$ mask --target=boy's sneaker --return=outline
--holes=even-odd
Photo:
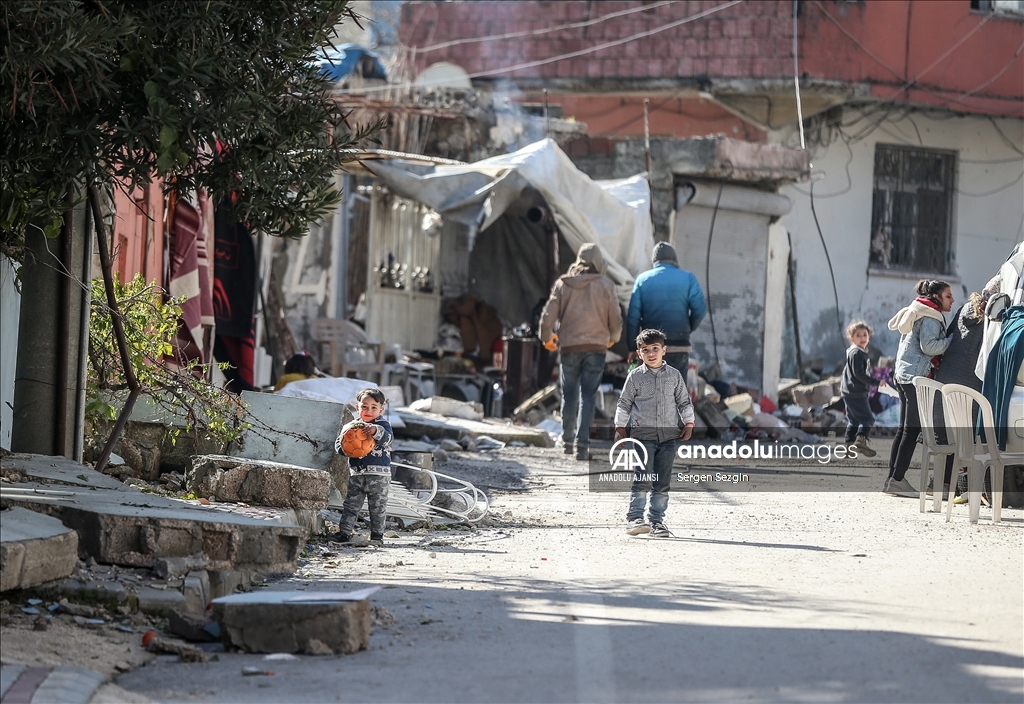
[[[858,435],[854,444],[860,454],[862,454],[867,457],[874,457],[877,453],[870,446],[867,437],[864,435]]]
[[[651,524],[650,533],[651,537],[672,537],[672,534],[664,523],[660,522],[654,522]]]
[[[581,461],[590,461],[591,457],[589,450],[590,449],[585,447],[577,449],[575,456],[576,460]]]
[[[898,481],[891,477],[886,480],[883,490],[884,493],[910,498],[917,498],[921,495],[905,478]]]
[[[645,522],[643,518],[639,518],[628,521],[627,526],[627,534],[633,536],[650,533],[651,531],[651,526]]]
[[[563,445],[562,450],[565,455],[572,455],[574,451],[572,443],[565,444],[564,442]]]
[[[339,531],[328,537],[331,542],[344,543],[349,543],[351,540],[351,535],[343,533]]]
[[[383,547],[383,535],[379,534],[375,534],[371,533],[369,544],[376,547]]]

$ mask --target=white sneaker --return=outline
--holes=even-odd
[[[887,479],[882,492],[898,496],[912,498],[919,498],[920,492],[913,487],[906,478],[898,481],[891,477]]]
[[[627,522],[627,534],[633,536],[650,533],[651,531],[651,526],[645,522],[643,518],[638,518]]]

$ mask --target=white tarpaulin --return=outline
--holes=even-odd
[[[587,241],[599,244],[606,261],[605,274],[617,284],[620,294],[627,302],[634,277],[650,267],[653,244],[653,227],[650,214],[650,188],[644,175],[612,181],[595,181],[577,169],[553,140],[545,139],[515,152],[464,165],[425,165],[396,159],[384,161],[366,160],[363,165],[398,195],[424,203],[442,215],[470,227],[470,240],[494,223],[519,197],[529,185],[543,196],[564,239],[574,251]]]

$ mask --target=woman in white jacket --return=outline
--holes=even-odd
[[[889,472],[883,491],[900,496],[917,497],[920,493],[905,479],[921,430],[920,419],[916,393],[913,383],[914,376],[929,376],[950,343],[950,338],[945,335],[946,324],[942,313],[951,311],[954,300],[949,284],[940,280],[921,280],[915,287],[918,297],[908,306],[900,310],[888,323],[888,329],[901,332],[901,337],[897,353],[894,377],[895,385],[901,402],[899,425],[890,453]]]

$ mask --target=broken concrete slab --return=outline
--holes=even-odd
[[[318,469],[328,469],[335,454],[334,445],[346,407],[342,404],[261,393],[243,392],[242,399],[247,405],[251,417],[248,421],[252,427],[246,431],[241,440],[231,445],[227,451],[228,455]],[[293,431],[282,431],[281,428],[297,429]]]
[[[136,595],[138,602],[138,609],[145,614],[163,616],[173,610],[194,615],[200,615],[206,607],[196,610],[190,609],[188,601],[183,593],[175,589],[157,589],[153,587],[144,586],[136,588]]]
[[[377,588],[350,593],[264,592],[250,593],[215,599],[213,603],[213,616],[222,628],[222,639],[225,645],[251,652],[305,652],[314,653],[322,647],[315,642],[320,642],[336,654],[350,654],[367,648],[370,634],[370,608],[369,597]]]
[[[167,612],[168,623],[167,630],[171,633],[193,642],[210,642],[220,640],[220,626],[215,622],[195,618],[187,614],[183,614],[175,610]]]
[[[542,447],[554,447],[554,442],[546,432],[532,428],[514,425],[486,419],[479,421],[445,417],[439,415],[413,411],[403,408],[396,411],[406,425],[401,434],[417,438],[425,436],[437,440],[448,438],[459,440],[468,437],[488,436],[505,443],[519,441],[525,444]]]
[[[219,501],[243,502],[266,506],[305,509],[320,509],[326,507],[331,485],[331,476],[327,471],[268,461],[219,455],[195,457],[186,477],[186,487],[198,496],[215,498]]]
[[[297,567],[298,554],[307,535],[306,528],[224,512],[211,511],[206,507],[124,488],[112,489],[87,486],[92,482],[113,481],[82,465],[75,474],[77,484],[5,483],[0,487],[0,504],[36,510],[56,517],[79,534],[79,553],[103,563],[150,567],[160,557],[185,557],[199,553],[207,554],[210,569],[239,569],[262,573],[293,572]],[[0,465],[6,469],[9,465],[7,455]]]
[[[69,576],[75,568],[78,560],[78,534],[55,518],[20,507],[12,507],[0,512],[0,591],[26,588]]]
[[[18,453],[5,454],[0,465],[0,472],[9,482],[19,482],[32,481],[44,484],[64,484],[73,486],[102,488],[120,491],[133,491],[130,487],[117,480],[99,473],[79,463],[61,456],[53,456]]]
[[[186,599],[188,613],[195,614],[203,614],[206,610],[208,602],[209,604],[210,582],[209,577],[205,571],[195,571],[189,573],[182,586],[182,593]]]
[[[152,568],[158,577],[162,579],[183,576],[194,570],[203,569],[208,565],[209,561],[208,557],[200,553],[200,554],[183,557],[169,557],[159,558],[155,560]]]

